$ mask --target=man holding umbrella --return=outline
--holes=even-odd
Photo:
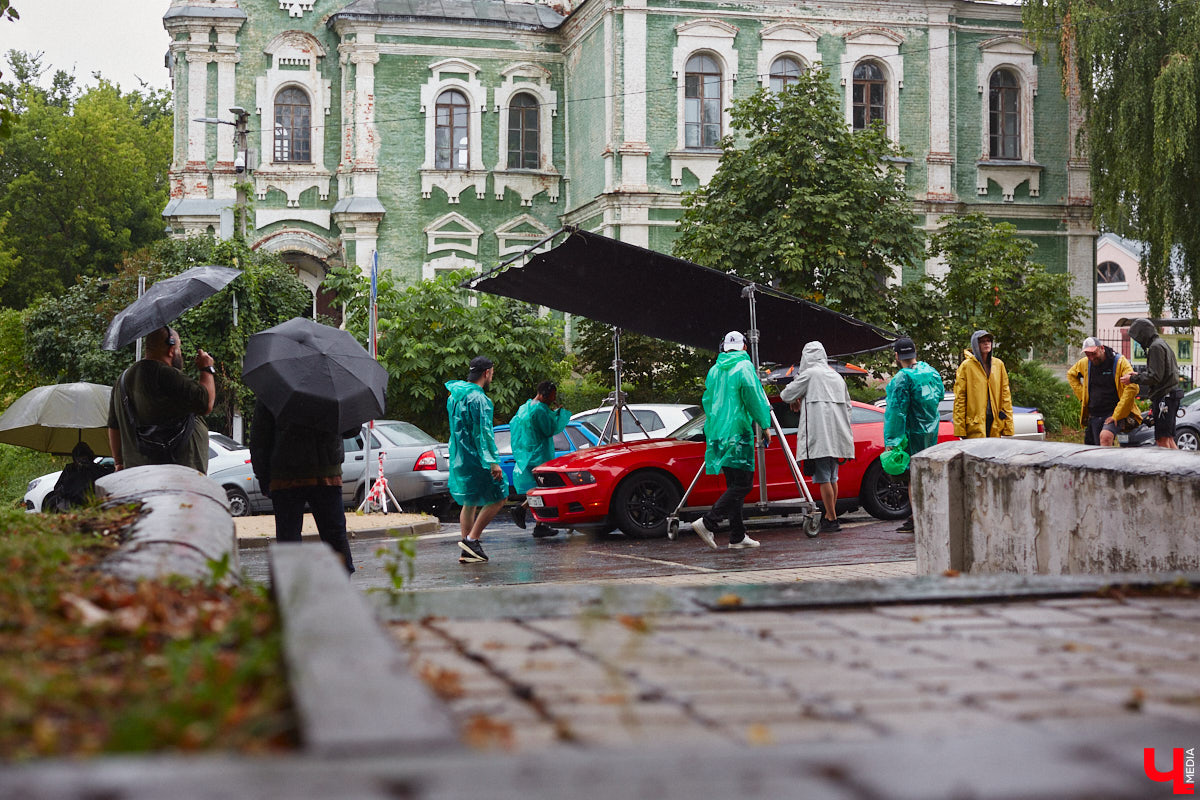
[[[453,499],[461,505],[460,522],[462,538],[458,544],[461,550],[460,563],[488,562],[480,541],[483,531],[499,511],[507,496],[507,482],[500,464],[493,431],[494,405],[485,392],[493,380],[494,363],[485,356],[478,356],[470,361],[468,379],[448,381],[445,385],[450,394],[447,403],[450,431],[449,448],[450,464],[449,488]]]
[[[202,349],[198,350],[194,363],[199,373],[199,381],[194,381],[182,372],[183,363],[182,348],[178,333],[173,329],[165,326],[151,331],[146,337],[146,357],[125,371],[112,389],[107,424],[109,441],[117,470],[158,463],[174,463],[206,473],[208,465],[208,431],[202,417],[212,412],[215,401],[215,370],[213,357]],[[153,426],[179,437],[163,456],[148,454],[139,446],[138,427]]]

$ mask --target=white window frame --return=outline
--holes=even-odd
[[[981,160],[990,162],[989,124],[991,76],[998,70],[1007,69],[1015,75],[1020,85],[1019,102],[1021,133],[1020,161],[1033,163],[1035,158],[1033,112],[1034,100],[1037,94],[1037,68],[1034,62],[1035,48],[1018,36],[999,36],[979,44],[981,59],[977,67],[977,76],[982,125],[981,148]]]
[[[435,186],[447,192],[450,204],[458,204],[462,191],[469,187],[474,187],[478,200],[485,197],[487,172],[484,167],[482,153],[482,116],[487,110],[487,90],[479,80],[479,67],[463,59],[451,58],[430,64],[431,77],[420,89],[420,111],[425,117],[425,158],[420,168],[422,198],[429,199]],[[435,108],[437,99],[443,91],[458,90],[466,97],[469,109],[468,122],[468,166],[466,170],[458,169],[443,170],[436,168],[436,117]],[[468,75],[466,81],[456,75]]]
[[[687,63],[693,55],[705,54],[711,56],[718,64],[722,77],[722,136],[727,135],[732,128],[730,109],[734,86],[738,78],[738,52],[734,46],[738,28],[715,18],[700,18],[676,25],[676,45],[672,53],[672,78],[676,81],[677,95],[677,130],[676,149],[667,153],[671,163],[671,185],[682,186],[682,173],[685,168],[694,174],[702,185],[708,182],[716,172],[721,153],[718,149],[706,150],[687,149],[685,142],[685,76]]]
[[[818,31],[806,25],[793,22],[779,22],[764,27],[760,32],[761,44],[757,63],[758,81],[761,87],[769,88],[770,68],[778,58],[786,56],[796,59],[800,64],[802,69],[809,69],[822,63],[817,47],[820,35]]]
[[[863,27],[845,34],[845,51],[842,67],[841,85],[845,88],[844,97],[844,108],[847,127],[853,128],[853,72],[863,61],[873,61],[879,65],[885,77],[885,125],[888,138],[898,143],[899,95],[903,88],[904,74],[903,56],[898,52],[905,38],[893,30],[877,27]]]
[[[549,202],[557,203],[560,191],[560,175],[554,163],[554,139],[553,120],[558,116],[558,94],[552,87],[552,74],[543,67],[530,63],[521,63],[509,67],[501,72],[502,84],[494,90],[494,110],[500,115],[498,157],[494,173],[494,196],[497,201],[503,201],[507,189],[512,189],[520,196],[522,206],[531,207],[534,196],[545,191]],[[530,94],[539,103],[539,167],[535,170],[508,167],[508,108],[511,97],[521,93]]]

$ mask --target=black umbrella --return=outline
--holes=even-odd
[[[103,344],[104,350],[116,350],[175,320],[184,312],[215,294],[241,274],[240,270],[226,267],[206,265],[193,267],[178,275],[156,282],[140,297],[117,314],[108,327]]]
[[[243,380],[282,424],[302,426],[327,431],[342,432],[383,415],[388,373],[349,333],[302,318],[295,318],[250,337],[243,363]]]

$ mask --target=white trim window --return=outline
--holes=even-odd
[[[788,85],[811,66],[821,61],[817,46],[820,34],[809,26],[793,22],[778,22],[766,26],[760,32],[761,44],[758,56],[758,81],[761,86],[775,92]]]
[[[903,88],[904,68],[900,47],[904,40],[897,32],[883,28],[869,27],[855,30],[845,35],[846,50],[845,56],[850,65],[842,74],[841,84],[847,89],[845,99],[846,125],[856,130],[864,129],[874,119],[881,119],[884,123],[888,137],[898,142],[899,94]]]
[[[494,91],[495,111],[501,115],[497,159],[493,177],[495,198],[502,201],[510,188],[520,197],[522,206],[532,206],[534,196],[544,192],[549,202],[558,202],[560,177],[554,163],[552,122],[557,116],[558,96],[551,83],[551,73],[543,67],[528,62],[509,66],[501,74],[503,81]]]
[[[688,21],[676,26],[677,41],[672,56],[672,76],[676,82],[677,97],[676,116],[677,131],[676,148],[667,154],[671,164],[671,183],[676,187],[682,185],[684,168],[693,174],[701,185],[711,179],[719,163],[721,135],[732,127],[727,100],[737,79],[738,52],[733,46],[738,28],[720,20],[705,18]]]
[[[979,45],[981,57],[977,69],[977,75],[981,120],[980,158],[976,165],[976,187],[978,196],[987,196],[991,190],[990,184],[995,183],[999,188],[1003,202],[1014,202],[1018,188],[1025,183],[1029,197],[1040,197],[1040,178],[1043,167],[1036,162],[1034,144],[1034,102],[1037,92],[1038,70],[1034,63],[1035,48],[1019,36],[1003,35],[987,40]]]
[[[451,58],[430,65],[432,76],[420,89],[421,113],[425,115],[425,158],[420,170],[422,198],[429,199],[435,186],[446,192],[449,204],[457,204],[463,191],[469,187],[475,188],[477,200],[485,197],[487,172],[484,168],[482,156],[482,116],[486,111],[487,91],[478,79],[479,67],[463,59]]]
[[[312,125],[311,108],[312,104],[306,91],[295,85],[289,85],[280,89],[276,94],[274,102],[274,138],[273,161],[277,163],[312,163],[311,141]]]
[[[724,105],[723,78],[721,67],[713,56],[707,53],[697,53],[690,57],[685,67],[684,86],[684,147],[688,149],[711,149],[719,147],[723,132],[722,120]]]

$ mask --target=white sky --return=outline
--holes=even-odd
[[[51,74],[58,68],[74,74],[79,85],[93,85],[92,73],[98,71],[106,78],[120,84],[125,91],[137,90],[139,77],[155,88],[166,89],[170,86],[169,74],[162,62],[171,40],[162,25],[162,16],[170,4],[165,0],[12,0],[20,18],[17,22],[0,22],[0,53],[5,54],[0,69],[8,78],[7,51],[14,49],[44,53],[43,63]]]

